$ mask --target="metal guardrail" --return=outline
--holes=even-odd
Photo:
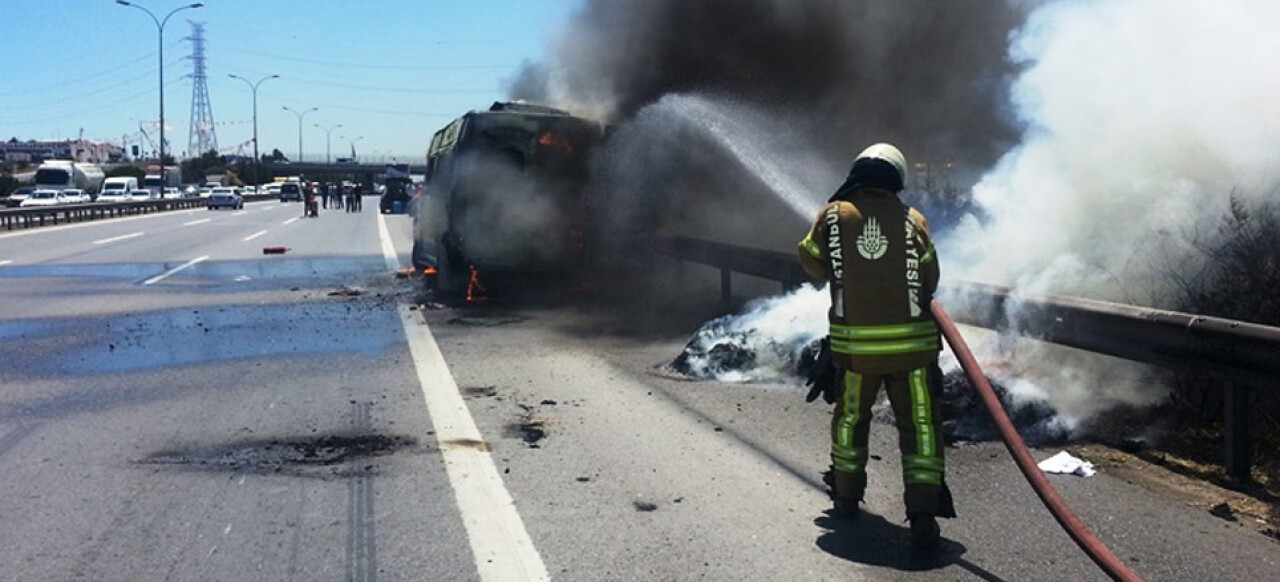
[[[1004,287],[964,282],[946,284],[937,293],[948,305],[956,321],[970,325],[1020,334],[1026,337],[1162,367],[1207,373],[1230,381],[1225,390],[1225,456],[1227,473],[1244,482],[1250,481],[1249,395],[1252,388],[1274,389],[1280,374],[1280,328],[1212,317],[1062,296],[1020,297]],[[721,269],[721,296],[727,307],[731,295],[731,275],[733,271],[782,282],[785,289],[807,280],[794,253],[782,253],[682,237],[658,240],[654,248],[679,260],[703,263]],[[1012,320],[1007,316],[1015,307],[1018,317]]]
[[[0,225],[6,230],[13,230],[17,228],[28,228],[117,217],[121,216],[199,207],[207,206],[208,198],[188,197],[112,203],[91,203],[36,207],[0,209]],[[244,202],[275,199],[270,195],[244,195]]]

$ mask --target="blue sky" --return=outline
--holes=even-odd
[[[343,124],[328,134],[333,157],[349,154],[352,141],[360,157],[422,156],[433,132],[469,109],[483,108],[505,96],[505,88],[524,62],[539,61],[579,5],[581,0],[204,0],[205,7],[181,11],[168,20],[164,30],[166,136],[171,151],[187,150],[192,100],[190,22],[204,22],[209,96],[220,150],[234,150],[240,143],[252,155],[252,94],[247,84],[227,76],[231,73],[254,80],[277,73],[281,77],[261,83],[258,93],[260,150],[276,148],[295,158],[298,147],[298,116],[281,108],[318,109],[303,116],[303,146],[307,158],[326,155],[326,127]],[[97,141],[137,140],[141,122],[154,134],[158,112],[157,26],[143,11],[107,0],[3,0],[0,37],[4,39],[3,74],[0,84],[0,139],[68,139],[80,134]],[[170,0],[139,0],[158,18],[187,3]]]

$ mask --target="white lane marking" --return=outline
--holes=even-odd
[[[270,211],[278,207],[268,206],[263,208],[260,210],[269,211]]]
[[[484,442],[435,341],[424,321],[406,306],[400,305],[402,322],[437,442],[473,552],[473,560],[482,581],[530,580],[550,580],[547,570],[524,525],[513,500],[503,483],[487,447],[458,444]]]
[[[210,222],[212,220],[209,218],[203,218],[205,219],[200,219],[184,223],[183,226],[191,226],[204,223]]]
[[[232,214],[231,216],[238,216],[243,215],[248,213],[249,212],[245,210],[241,210]]]
[[[167,278],[181,271],[191,267],[210,258],[208,255],[199,257],[172,269],[162,274],[147,280],[142,283],[144,285],[151,285]]]
[[[129,234],[115,237],[93,241],[92,240],[92,244],[99,245],[137,237],[142,236],[145,232],[137,232]]]
[[[13,260],[0,260],[0,266],[2,266],[10,264],[14,262]]]
[[[267,230],[262,230],[257,232],[242,239],[243,241],[247,242],[259,237],[267,233]]]
[[[50,232],[56,232],[64,230],[84,227],[116,224],[129,221],[194,213],[204,208],[154,213],[84,222],[62,225],[30,228],[22,231],[0,234],[0,239]]]
[[[300,217],[294,217],[283,222],[283,225],[288,225],[300,219],[298,218]]]
[[[392,271],[396,271],[400,269],[400,265],[398,256],[391,242],[390,235],[385,220],[385,215],[378,213],[378,230],[381,243],[381,248],[387,268]]]
[[[479,578],[483,581],[531,580],[550,580],[550,576],[519,515],[513,499],[505,488],[487,447],[462,445],[457,443],[483,443],[482,438],[439,349],[426,323],[405,305],[399,308],[404,329],[435,435],[468,536]],[[379,233],[386,264],[394,270],[400,267],[382,214],[378,214]]]

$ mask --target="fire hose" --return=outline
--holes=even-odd
[[[1140,577],[1132,571],[1089,531],[1083,523],[1069,508],[1038,467],[1004,410],[1000,402],[954,323],[938,301],[934,299],[929,306],[943,334],[970,381],[976,389],[990,413],[1005,445],[1023,474],[1037,495],[1056,520],[1077,545],[1113,580],[1124,581],[1141,581]]]

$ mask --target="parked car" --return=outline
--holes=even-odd
[[[83,189],[66,189],[62,191],[65,204],[80,204],[90,202],[90,197]]]
[[[112,203],[127,202],[132,200],[132,192],[118,189],[103,189],[94,201],[100,203]]]
[[[20,203],[20,207],[29,207],[52,206],[63,204],[65,203],[65,199],[61,191],[48,189],[37,189]]]
[[[243,198],[238,188],[230,187],[220,187],[212,189],[209,199],[208,209],[212,210],[216,208],[229,207],[235,209],[242,209],[244,205]]]
[[[6,206],[18,206],[37,189],[33,186],[25,186],[17,189],[11,193],[6,202]]]

